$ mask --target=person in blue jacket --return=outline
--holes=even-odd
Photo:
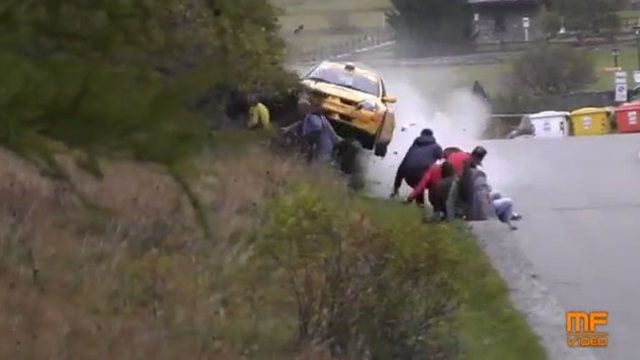
[[[298,103],[298,109],[303,119],[279,130],[282,135],[297,131],[305,144],[307,161],[310,163],[320,160],[329,161],[332,159],[332,154],[335,146],[344,141],[335,131],[327,119],[318,108],[305,99],[301,99]]]
[[[443,149],[436,141],[432,129],[423,129],[419,137],[416,138],[404,157],[397,170],[392,192],[390,197],[396,197],[403,180],[413,189],[420,181],[423,175],[428,169],[431,166],[439,160],[443,158]],[[416,202],[420,205],[424,205],[424,193],[416,197]]]

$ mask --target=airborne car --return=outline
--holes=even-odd
[[[303,89],[303,95],[313,103],[321,107],[339,135],[344,138],[357,140],[365,149],[373,150],[375,155],[379,157],[385,156],[395,128],[395,120],[394,113],[389,109],[389,105],[396,102],[395,98],[387,94],[382,78],[377,74],[349,63],[344,63],[325,61],[314,67],[302,80]]]

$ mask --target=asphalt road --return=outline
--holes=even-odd
[[[559,139],[535,139],[486,142],[490,154],[485,164],[489,175],[501,184],[501,190],[516,200],[519,209],[525,216],[516,237],[525,253],[533,264],[542,281],[547,285],[565,309],[581,311],[609,311],[609,324],[606,329],[610,334],[609,347],[595,353],[603,360],[628,360],[638,358],[637,335],[640,331],[640,281],[637,276],[640,272],[640,162],[637,156],[640,149],[640,135],[609,135],[592,137]]]

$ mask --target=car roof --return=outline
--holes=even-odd
[[[376,73],[372,71],[366,69],[353,63],[345,62],[323,61],[317,68],[334,69],[344,69],[345,66],[350,65],[355,68],[354,72],[360,75],[365,76],[375,81],[380,81],[380,76]]]

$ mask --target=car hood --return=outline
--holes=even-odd
[[[357,102],[365,100],[374,101],[378,103],[380,102],[378,97],[370,94],[328,83],[311,80],[303,80],[302,83],[303,85],[312,90],[316,90],[325,93],[325,94],[342,98]]]

